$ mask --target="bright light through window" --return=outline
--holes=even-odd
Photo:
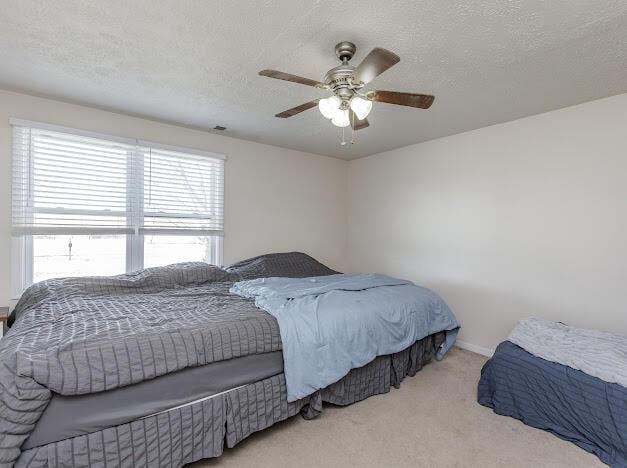
[[[144,237],[144,266],[148,267],[161,266],[179,262],[196,261],[201,261],[211,263],[213,242],[211,237],[183,236],[176,236],[150,235]]]
[[[126,240],[124,235],[42,235],[33,237],[33,282],[54,278],[80,276],[96,276],[120,274],[125,272],[126,255]]]

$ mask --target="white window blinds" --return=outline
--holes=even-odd
[[[169,148],[147,142],[101,137],[86,133],[13,120],[12,216],[13,232],[17,235],[70,233],[75,234],[128,233],[223,235],[223,215],[224,159],[221,155]]]
[[[148,232],[168,234],[191,230],[205,232],[209,235],[216,233],[222,233],[223,221],[223,160],[151,147],[141,147],[140,152],[144,162],[143,191],[144,207],[142,231]]]

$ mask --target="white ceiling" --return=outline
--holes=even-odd
[[[612,95],[627,92],[627,0],[425,0],[369,1],[281,0],[276,1],[140,0],[0,0],[0,86],[136,115],[206,129],[223,124],[230,136],[326,155],[350,159]],[[429,111],[376,103],[369,119],[372,126],[358,133],[355,145],[340,147],[341,130],[331,125],[314,109],[286,120],[275,118],[273,114],[326,94],[322,90],[257,76],[259,69],[272,68],[316,79],[338,63],[332,47],[341,40],[352,40],[359,47],[352,64],[357,64],[375,45],[389,49],[401,56],[401,62],[371,83],[374,88],[434,94],[437,100]]]

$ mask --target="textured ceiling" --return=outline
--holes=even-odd
[[[0,86],[136,115],[206,129],[223,124],[230,136],[321,154],[349,159],[621,93],[627,92],[627,0],[439,0],[355,1],[291,0],[243,2],[196,0],[45,0],[0,0]],[[325,91],[257,76],[259,69],[272,68],[317,79],[337,63],[332,46],[343,39],[355,42],[359,48],[352,64],[357,64],[375,45],[390,49],[401,57],[401,62],[375,80],[369,87],[434,94],[437,100],[428,111],[376,103],[369,119],[372,126],[357,133],[356,144],[340,147],[341,130],[333,126],[314,109],[286,120],[273,117],[275,113],[324,95]]]

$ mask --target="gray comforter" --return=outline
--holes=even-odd
[[[20,454],[20,447],[33,430],[51,398],[51,392],[66,395],[88,394],[133,384],[182,369],[242,356],[272,352],[282,349],[278,326],[274,318],[255,307],[252,302],[227,293],[236,277],[216,267],[201,263],[188,263],[144,270],[140,273],[110,277],[73,278],[44,281],[33,286],[25,292],[16,307],[17,322],[0,342],[0,467],[11,467]]]

